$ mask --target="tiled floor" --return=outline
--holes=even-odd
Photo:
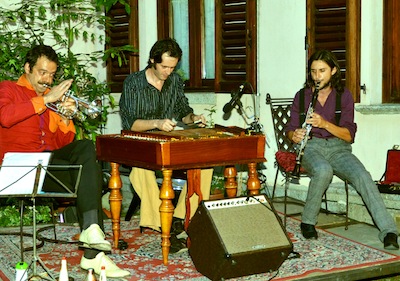
[[[349,225],[347,231],[344,226],[345,221],[345,217],[340,215],[330,214],[320,212],[317,226],[324,229],[329,229],[329,231],[344,237],[378,249],[384,250],[383,243],[379,240],[378,235],[378,229],[374,226],[350,220]],[[295,204],[288,204],[288,214],[295,214],[292,216],[300,219],[301,217],[302,206]],[[400,265],[397,271],[399,275],[383,276],[380,278],[368,279],[373,280],[400,281]],[[283,204],[275,202],[274,205],[275,209],[280,212],[283,212]],[[396,250],[394,251],[387,251],[400,256],[400,250]]]

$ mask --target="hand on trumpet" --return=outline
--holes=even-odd
[[[62,98],[64,95],[69,89],[70,88],[73,81],[73,79],[69,79],[62,82],[58,85],[51,88],[51,89],[48,93],[44,95],[44,102],[45,104],[59,101],[62,101]]]
[[[60,116],[65,124],[69,126],[70,118],[65,116],[70,116],[74,115],[77,110],[76,103],[74,99],[65,95],[68,91],[73,81],[74,80],[70,79],[62,82],[58,85],[53,87],[44,97],[44,101],[46,105],[52,104],[52,106],[55,106],[58,112],[61,113]]]

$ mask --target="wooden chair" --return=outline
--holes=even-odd
[[[278,176],[280,172],[283,175],[285,179],[284,197],[283,201],[284,207],[284,224],[286,228],[288,196],[288,191],[290,183],[299,184],[299,178],[292,176],[296,161],[296,151],[294,145],[287,137],[285,133],[285,128],[290,119],[290,112],[293,99],[291,98],[277,98],[275,99],[271,98],[270,94],[267,94],[266,102],[270,107],[273,123],[275,139],[277,144],[278,151],[275,155],[275,167],[277,168],[276,172],[271,200],[274,200]],[[346,209],[345,213],[340,213],[340,215],[345,215],[345,229],[348,230],[348,208],[349,204],[348,197],[348,182],[344,180],[346,196]],[[300,177],[308,177],[307,172],[301,167],[300,173]],[[328,213],[328,205],[325,192],[324,196],[325,208]],[[297,204],[299,203],[295,202],[293,203]]]

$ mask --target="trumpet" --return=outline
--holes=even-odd
[[[100,113],[101,115],[101,100],[97,99],[90,102],[87,101],[74,96],[74,91],[68,90],[63,96],[61,100],[54,102],[45,104],[47,107],[62,116],[66,118],[71,119],[75,118],[83,122],[88,115],[91,119],[96,119]],[[72,98],[75,102],[75,108],[73,109],[67,108],[69,109],[63,107],[61,104],[69,98]],[[44,86],[49,87],[48,84]]]

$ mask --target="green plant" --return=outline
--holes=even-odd
[[[10,206],[4,206],[0,207],[0,226],[4,227],[5,226],[20,226],[20,211],[19,207],[15,205]],[[36,206],[36,223],[47,223],[51,221],[51,210],[49,206],[45,205]],[[32,225],[33,221],[33,208],[30,206],[25,206],[23,214],[23,225]]]
[[[209,108],[208,108],[203,109],[209,112],[207,115],[207,127],[210,128],[214,128],[215,124],[215,122],[213,118],[213,114],[217,113],[216,112],[216,105],[213,105]]]
[[[7,198],[0,198],[0,227],[5,226],[20,226],[20,212],[21,200],[12,196]],[[54,199],[50,198],[41,198],[39,203],[36,203],[36,223],[47,223],[52,221],[52,212],[50,206],[53,205],[54,207]],[[24,199],[23,202],[24,209],[23,214],[23,225],[32,225],[33,221],[33,212],[32,201],[28,199]]]
[[[225,193],[225,179],[223,175],[219,174],[214,174],[212,178],[210,193],[210,194],[214,194]]]
[[[105,13],[110,7],[118,2],[125,5],[126,12],[130,13],[130,7],[128,2],[123,0],[21,0],[17,3],[10,4],[6,7],[0,7],[0,63],[0,80],[16,80],[23,72],[23,64],[26,53],[34,44],[50,44],[60,55],[60,64],[55,83],[63,80],[73,78],[74,82],[71,88],[79,98],[90,101],[102,99],[102,115],[95,119],[75,120],[77,132],[76,139],[86,138],[94,140],[102,127],[107,122],[108,109],[113,108],[115,103],[107,83],[98,78],[97,69],[104,69],[105,62],[110,58],[116,58],[120,66],[126,62],[125,54],[136,51],[133,46],[124,46],[116,48],[104,48],[108,41],[106,34],[106,29],[111,23]],[[89,51],[96,48],[95,46],[101,46],[99,50]],[[78,50],[80,44],[86,45]]]

